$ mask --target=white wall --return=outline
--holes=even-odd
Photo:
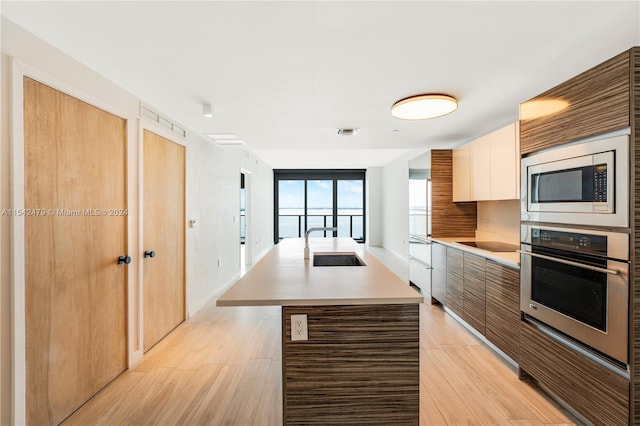
[[[197,226],[188,229],[188,246],[187,271],[189,286],[188,297],[189,313],[193,313],[209,300],[230,285],[238,278],[240,263],[240,178],[241,170],[251,174],[251,195],[252,216],[251,225],[251,241],[247,241],[254,262],[262,256],[273,244],[273,172],[266,164],[250,152],[242,150],[222,150],[206,140],[193,144],[187,152],[187,181],[190,189],[187,200],[187,220],[197,220]],[[218,258],[222,264],[218,268]]]
[[[408,164],[411,159],[425,152],[425,150],[412,150],[395,160],[384,166],[382,170],[382,217],[383,247],[408,260],[409,252],[408,254],[409,212],[409,199]]]
[[[366,231],[366,240],[368,245],[379,247],[383,246],[383,218],[382,209],[383,211],[382,177],[383,169],[380,167],[372,167],[367,169],[366,174],[366,222],[367,226]]]
[[[254,211],[260,212],[253,224],[252,245],[254,257],[261,255],[273,244],[273,184],[272,171],[265,163],[246,152],[222,149],[202,136],[188,130],[188,138],[176,141],[186,146],[186,218],[198,220],[196,228],[187,228],[186,242],[187,310],[191,314],[214,296],[222,292],[239,274],[239,215],[240,169],[252,172],[252,202]],[[2,30],[1,119],[0,172],[2,179],[0,190],[0,207],[4,209],[22,207],[11,205],[10,194],[9,148],[15,135],[11,130],[13,101],[9,95],[12,91],[10,75],[12,57],[18,60],[19,68],[29,75],[36,75],[40,81],[127,119],[129,124],[128,140],[129,212],[129,249],[134,261],[130,267],[128,282],[132,288],[138,288],[142,262],[136,258],[140,253],[138,205],[139,148],[141,143],[138,122],[153,131],[155,125],[139,118],[140,99],[2,17]],[[25,395],[19,384],[24,381],[23,360],[17,359],[18,368],[11,367],[11,356],[15,353],[19,359],[24,357],[24,327],[8,315],[16,295],[24,292],[24,282],[13,282],[10,251],[16,242],[9,239],[10,225],[7,217],[0,217],[0,272],[2,279],[0,290],[0,424],[21,423],[24,418],[23,405]],[[16,403],[11,401],[11,389],[17,386]],[[6,379],[10,372],[18,378],[11,383]],[[130,362],[134,362],[139,355],[130,353]],[[10,414],[8,408],[15,405],[20,408]],[[217,258],[223,259],[219,268]],[[138,332],[135,326],[130,334]],[[12,338],[18,342],[11,346]]]

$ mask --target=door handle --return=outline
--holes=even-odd
[[[150,251],[148,250],[144,252],[144,258],[154,258],[156,255],[155,251]]]
[[[126,256],[119,256],[117,259],[117,261],[118,265],[125,264],[130,264],[132,260],[128,255],[124,255]]]
[[[585,264],[571,261],[554,257],[539,254],[520,250],[516,250],[518,253],[529,256],[539,258],[556,262],[589,270],[597,272],[604,273],[612,275],[620,275],[620,271],[616,269],[617,270],[607,269]]]

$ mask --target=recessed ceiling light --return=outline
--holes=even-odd
[[[207,137],[214,141],[218,144],[222,146],[230,146],[245,145],[244,141],[240,139],[235,134],[223,133],[221,134],[206,134]]]
[[[449,114],[457,109],[457,100],[449,95],[437,94],[425,94],[408,97],[400,100],[394,103],[391,109],[391,114],[397,118],[409,120],[416,120],[433,118]]]

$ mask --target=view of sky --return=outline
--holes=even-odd
[[[307,205],[308,209],[333,209],[333,182],[330,180],[309,180],[307,183],[307,192],[308,196]],[[302,180],[280,180],[278,189],[279,193],[279,209],[300,209],[304,208],[304,186],[305,182]],[[338,208],[343,209],[358,209],[362,208],[363,202],[363,186],[362,181],[356,180],[339,180],[337,189],[338,193]]]

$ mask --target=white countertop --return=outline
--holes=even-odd
[[[465,251],[490,259],[502,265],[516,269],[520,269],[520,254],[516,252],[493,252],[457,243],[458,242],[465,242],[476,241],[476,239],[468,237],[462,237],[458,238],[432,238],[433,242],[437,242]]]
[[[312,266],[313,259],[304,259],[304,239],[283,239],[273,248],[239,280],[217,300],[217,306],[260,306],[265,305],[286,306],[337,305],[366,304],[404,304],[421,303],[425,300],[421,294],[396,275],[379,261],[361,245],[349,238],[309,238],[311,258],[314,252],[354,252],[365,262],[367,266],[344,266],[324,267]]]

